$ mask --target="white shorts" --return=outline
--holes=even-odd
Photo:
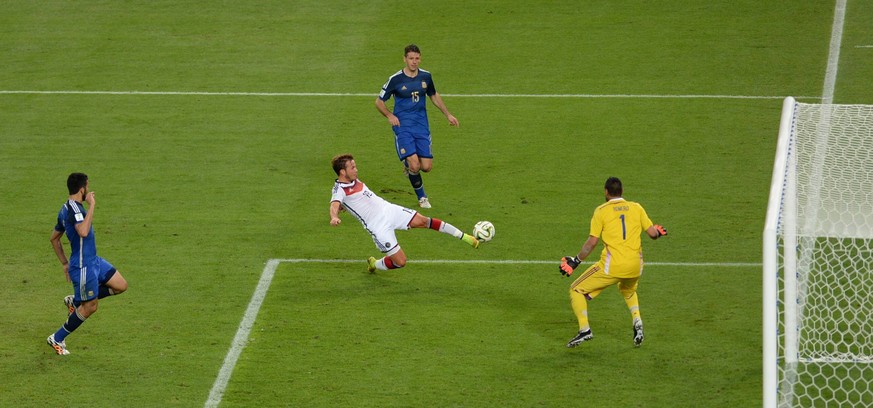
[[[379,218],[372,220],[365,225],[365,229],[370,233],[378,249],[383,253],[388,255],[392,255],[400,249],[394,230],[408,230],[411,222],[417,211],[394,204],[390,204],[384,208]]]

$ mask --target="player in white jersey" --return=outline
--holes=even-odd
[[[407,258],[396,239],[394,230],[405,230],[411,228],[429,228],[455,237],[465,242],[474,248],[478,248],[479,242],[476,238],[459,230],[450,224],[436,218],[426,217],[415,211],[386,201],[370,190],[358,177],[358,172],[354,158],[349,153],[333,157],[331,164],[337,176],[333,189],[330,206],[330,225],[335,226],[340,224],[339,212],[344,209],[355,217],[371,235],[377,247],[385,256],[378,260],[374,257],[368,257],[368,271],[395,269],[405,266]]]

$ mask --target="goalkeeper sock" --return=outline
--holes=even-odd
[[[578,320],[580,331],[590,329],[588,318],[587,304],[587,300],[585,295],[574,290],[570,290],[571,306]]]
[[[396,265],[391,261],[391,259],[390,258],[386,256],[376,262],[376,267],[378,270],[382,270],[397,269],[401,267]]]
[[[463,239],[464,233],[452,225],[439,219],[435,218],[430,218],[429,228],[443,233],[451,235],[459,239]]]
[[[419,172],[414,173],[410,172],[409,173],[408,177],[412,186],[413,187],[418,199],[420,199],[426,196],[423,186],[423,181],[421,176]]]
[[[61,327],[54,335],[54,339],[58,342],[63,342],[65,338],[79,327],[87,318],[80,315],[78,309],[74,313],[70,314],[67,320]]]
[[[629,297],[625,297],[625,301],[630,312],[632,316],[632,319],[641,319],[641,315],[639,309],[639,303],[637,293],[633,291],[633,294]]]

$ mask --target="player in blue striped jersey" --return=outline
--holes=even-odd
[[[60,356],[69,354],[64,339],[75,330],[91,315],[96,312],[99,298],[119,294],[127,290],[127,282],[114,266],[97,255],[95,237],[92,223],[96,206],[94,192],[89,190],[89,183],[87,175],[80,173],[73,173],[68,177],[67,184],[70,195],[59,212],[56,224],[51,234],[50,241],[58,258],[62,265],[68,282],[72,283],[75,294],[65,297],[64,302],[68,309],[68,317],[65,323],[53,334],[47,337],[47,342]],[[61,240],[62,235],[67,235],[71,249],[68,261]],[[82,201],[88,202],[88,210],[83,206]]]
[[[431,101],[447,118],[451,126],[459,126],[458,120],[449,112],[435,86],[430,72],[419,68],[421,53],[419,47],[411,43],[404,49],[404,59],[405,67],[390,77],[375,100],[375,104],[380,113],[387,118],[395,134],[395,146],[398,157],[404,164],[406,172],[418,198],[420,207],[432,208],[424,189],[420,172],[429,172],[432,168],[433,156],[431,146],[431,137],[426,110],[426,95]],[[384,103],[394,96],[393,114]]]

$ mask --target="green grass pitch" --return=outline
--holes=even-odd
[[[0,406],[204,406],[268,259],[339,260],[280,263],[220,403],[222,407],[277,406],[713,406],[756,406],[761,401],[761,236],[782,99],[790,94],[811,102],[821,95],[833,17],[833,2],[740,1],[708,3],[684,0],[633,5],[616,1],[592,5],[557,2],[383,2],[11,1],[0,15],[0,204],[7,231],[1,235],[4,312],[0,324]],[[496,239],[475,250],[430,230],[397,233],[411,261],[404,270],[368,275],[365,259],[378,254],[367,233],[348,215],[338,228],[329,227],[330,157],[345,152],[355,153],[363,181],[385,198],[411,208],[415,199],[394,154],[391,130],[372,104],[386,78],[401,68],[403,47],[412,41],[422,46],[423,62],[461,127],[451,129],[431,105],[435,169],[423,179],[435,208],[423,212],[469,231],[479,219],[495,223]],[[571,281],[557,274],[557,259],[580,249],[593,208],[602,201],[602,181],[613,175],[623,178],[626,198],[640,202],[672,235],[644,245],[648,265],[639,290],[647,340],[641,349],[632,348],[630,318],[616,290],[610,289],[589,305],[595,340],[570,351],[563,346],[577,329],[566,292]],[[100,255],[114,263],[131,284],[128,293],[101,301],[99,311],[68,339],[69,357],[54,356],[43,340],[64,321],[63,296],[71,292],[47,240],[65,194],[65,178],[73,170],[89,173],[98,203],[94,224]],[[873,12],[850,0],[834,102],[873,103],[869,63]],[[94,91],[98,93],[37,93],[33,91]]]

